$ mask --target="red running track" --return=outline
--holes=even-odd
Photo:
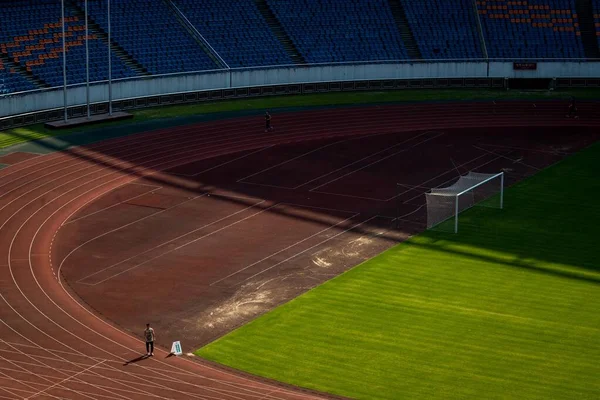
[[[61,261],[52,249],[54,237],[60,226],[79,210],[104,194],[141,177],[148,177],[169,185],[186,185],[185,179],[169,175],[161,171],[205,158],[277,144],[352,135],[369,135],[450,127],[521,126],[598,126],[600,118],[593,113],[595,104],[579,104],[582,120],[565,120],[564,105],[549,103],[533,107],[531,103],[511,103],[496,105],[482,103],[457,106],[453,104],[410,105],[314,111],[274,116],[275,133],[262,133],[262,117],[256,117],[212,122],[198,125],[139,134],[25,160],[0,171],[0,399],[55,399],[59,398],[78,399],[289,399],[324,398],[322,395],[245,375],[185,357],[167,357],[167,351],[155,349],[156,357],[139,360],[144,345],[139,339],[121,331],[88,310],[66,288],[54,269]]]

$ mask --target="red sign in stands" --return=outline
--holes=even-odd
[[[516,70],[536,70],[537,68],[537,63],[528,63],[517,62],[513,63],[513,69]]]

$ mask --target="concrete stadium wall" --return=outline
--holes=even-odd
[[[525,71],[514,71],[512,62],[458,61],[457,62],[375,63],[355,63],[328,65],[320,65],[224,70],[147,77],[113,81],[111,98],[116,101],[179,93],[185,93],[223,89],[232,89],[274,85],[379,80],[478,78],[600,78],[600,62],[537,62],[537,70]],[[0,96],[0,118],[56,109],[64,107],[62,87],[44,90]],[[68,107],[86,104],[86,85],[69,86],[67,92],[67,103]],[[90,85],[90,103],[99,103],[108,101],[108,85],[104,82]]]

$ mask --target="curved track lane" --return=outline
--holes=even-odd
[[[172,167],[223,154],[312,139],[442,129],[449,126],[456,127],[534,125],[598,125],[598,120],[572,121],[559,117],[557,105],[540,106],[526,121],[521,114],[531,106],[515,102],[499,115],[492,112],[489,104],[476,104],[460,109],[453,105],[376,107],[318,111],[274,116],[275,134],[263,134],[261,117],[211,122],[199,125],[134,135],[27,160],[0,171],[0,399],[61,399],[296,399],[321,398],[318,394],[236,373],[186,358],[168,357],[164,350],[157,349],[155,358],[139,360],[144,344],[138,339],[121,331],[86,309],[64,285],[56,268],[62,262],[52,250],[53,240],[61,225],[80,209],[112,190],[142,177],[177,186],[196,185],[191,181],[161,172]]]

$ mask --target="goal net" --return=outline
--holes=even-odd
[[[442,188],[435,188],[431,189],[430,193],[426,193],[427,213],[427,225],[428,229],[436,227],[441,230],[458,232],[458,217],[461,212],[476,205],[497,208],[503,208],[503,200],[504,176],[503,172],[495,174],[487,174],[474,172],[470,172],[466,175],[460,176],[457,182],[450,186]],[[454,223],[442,223],[453,219]]]

